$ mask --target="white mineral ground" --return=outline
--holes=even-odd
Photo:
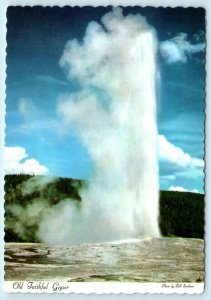
[[[199,239],[181,238],[150,238],[146,239],[127,240],[109,243],[93,244],[86,244],[68,247],[48,246],[44,244],[32,243],[5,243],[5,280],[52,281],[86,282],[95,281],[117,281],[140,282],[204,282],[204,241]]]

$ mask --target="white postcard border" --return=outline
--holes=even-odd
[[[35,293],[74,293],[78,294],[82,291],[86,291],[86,294],[95,293],[99,294],[104,293],[112,293],[116,294],[123,293],[127,294],[140,293],[151,293],[149,294],[160,293],[171,294],[175,293],[182,294],[186,293],[191,294],[199,294],[203,293],[204,289],[204,283],[177,283],[173,282],[167,283],[130,283],[124,282],[116,283],[118,282],[104,283],[96,282],[70,283],[62,281],[4,281],[4,290],[8,292]]]
[[[86,5],[91,5],[95,6],[102,5],[121,5],[126,6],[130,5],[151,6],[169,6],[173,7],[180,6],[186,7],[190,6],[197,7],[205,7],[207,14],[207,54],[211,53],[210,41],[211,39],[211,14],[211,2],[206,0],[158,0],[126,1],[122,0],[104,1],[100,0],[96,1],[86,0],[73,0],[71,1],[65,0],[4,0],[0,4],[0,24],[1,28],[0,41],[1,45],[0,56],[0,66],[1,70],[0,79],[0,126],[1,130],[0,139],[0,164],[2,164],[2,150],[4,143],[4,134],[5,122],[4,124],[5,106],[4,102],[5,96],[5,55],[6,53],[5,48],[6,44],[5,39],[6,32],[5,21],[5,14],[7,6],[12,5],[56,5],[60,6],[69,5],[73,6],[77,5],[81,6]],[[205,260],[206,274],[205,290],[203,295],[195,295],[195,300],[200,296],[200,299],[209,299],[208,294],[211,294],[211,260],[209,254],[211,250],[211,241],[209,232],[211,228],[211,219],[210,221],[211,205],[209,199],[211,199],[211,185],[209,186],[211,171],[211,161],[210,157],[211,149],[211,137],[208,133],[211,127],[211,88],[208,84],[211,80],[210,72],[211,70],[211,59],[208,54],[206,63],[207,77],[206,81],[207,83],[206,92],[207,96],[206,107],[206,177],[205,181],[206,195],[206,239],[206,256]],[[140,290],[145,286],[146,289],[144,293],[161,293],[170,294],[174,293],[183,294],[201,294],[204,289],[204,283],[193,283],[194,287],[190,290],[181,291],[181,288],[172,288],[171,292],[161,287],[164,283],[158,284],[151,283],[147,284],[129,284],[129,290],[126,283],[115,283],[112,288],[112,283],[74,283],[74,287],[68,287],[68,293],[83,293],[87,294],[92,293],[100,294],[105,293],[115,293],[113,294],[122,293],[130,294],[133,293],[142,293],[144,292]],[[8,281],[4,281],[4,273],[3,269],[4,263],[3,256],[4,250],[3,248],[4,226],[3,222],[4,218],[4,214],[3,201],[1,201],[0,213],[1,221],[1,239],[0,260],[1,267],[0,272],[1,284],[0,299],[10,299],[11,294],[6,294],[2,292],[3,290],[8,292],[8,288],[10,289],[14,282]],[[3,200],[4,191],[3,186],[4,182],[2,169],[0,167],[0,196]],[[23,293],[30,293],[26,286],[26,291],[16,291]],[[151,290],[148,291],[147,285],[151,286]],[[133,285],[134,290],[131,292],[130,290]],[[20,296],[24,298],[25,294]],[[182,295],[176,295],[180,297],[180,300]],[[173,283],[165,283],[171,285]],[[137,291],[134,287],[137,286]],[[71,286],[73,283],[69,283]],[[163,295],[157,295],[158,297]]]

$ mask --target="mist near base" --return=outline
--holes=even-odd
[[[85,146],[94,165],[94,175],[90,178],[88,186],[79,192],[82,200],[80,208],[76,207],[75,202],[70,199],[65,199],[52,207],[46,207],[45,203],[37,200],[37,204],[42,203],[42,217],[38,213],[39,218],[37,234],[38,238],[45,243],[64,245],[108,241],[149,236],[154,237],[159,236],[158,218],[159,210],[158,164],[157,149],[156,94],[155,88],[157,43],[155,31],[141,15],[131,15],[123,16],[122,8],[116,8],[102,17],[101,24],[92,21],[88,24],[85,35],[81,42],[76,39],[68,41],[59,63],[66,73],[69,80],[76,80],[82,89],[69,95],[62,96],[59,100],[57,107],[57,111],[61,119],[61,130],[63,134],[74,131]]]

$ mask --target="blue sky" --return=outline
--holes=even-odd
[[[75,39],[82,41],[88,23],[93,20],[99,22],[102,16],[112,8],[102,8],[74,8],[10,7],[7,13],[7,64],[6,131],[7,161],[6,169],[10,172],[30,172],[34,165],[38,169],[37,173],[44,173],[48,170],[52,175],[79,178],[89,178],[93,171],[93,164],[85,147],[74,131],[62,132],[56,106],[62,95],[70,94],[80,89],[79,84],[74,80],[68,80],[64,69],[60,67],[59,62],[67,41]],[[204,107],[205,103],[204,84],[205,72],[204,68],[205,18],[205,11],[201,9],[187,8],[168,9],[162,8],[146,8],[135,7],[123,9],[123,15],[140,13],[146,17],[148,23],[155,28],[159,42],[158,57],[158,67],[159,73],[157,97],[157,114],[160,148],[160,188],[164,189],[198,191],[203,193],[204,121]]]

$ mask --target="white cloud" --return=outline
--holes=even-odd
[[[173,174],[169,175],[162,175],[161,178],[162,180],[169,181],[174,181],[176,178],[177,177]]]
[[[177,44],[172,41],[168,40],[170,41],[165,41],[160,44],[160,49],[162,57],[166,60],[167,63],[172,64],[170,63],[181,62],[186,62],[186,57],[183,51],[181,51],[177,45]]]
[[[38,135],[41,140],[41,135],[39,135],[39,130],[42,130],[42,136],[45,131],[49,132],[53,131],[53,133],[60,133],[60,125],[59,121],[57,121],[56,117],[49,111],[47,116],[45,112],[30,99],[28,98],[20,98],[18,104],[18,111],[21,117],[22,121],[18,126],[14,126],[12,129],[13,132],[24,134],[27,134],[34,131],[37,137]]]
[[[164,135],[159,135],[159,157],[161,161],[167,162],[177,167],[182,170],[189,168],[200,168],[200,169],[204,167],[204,161],[201,159],[197,159],[199,158],[192,157],[187,153],[186,153],[180,148],[168,141]]]
[[[161,174],[160,178],[161,182],[169,185],[171,189],[185,191],[180,185],[183,179],[187,182],[187,180],[194,180],[199,182],[197,183],[202,183],[204,176],[204,160],[194,157],[189,154],[185,152],[179,147],[175,146],[175,145],[168,141],[164,135],[159,135],[159,154]],[[197,190],[193,190],[190,192],[198,192]]]
[[[47,173],[48,173],[48,169],[44,166],[39,163],[36,159],[32,158],[28,158],[28,154],[27,154],[25,149],[21,147],[4,147],[4,161],[3,165],[5,173],[8,174],[26,174],[43,175]]]
[[[170,191],[185,192],[199,193],[200,192],[196,189],[190,190],[183,188],[185,187],[177,186],[170,186],[168,190]]]
[[[169,40],[164,41],[160,43],[160,50],[161,56],[165,59],[167,63],[171,64],[173,63],[180,62],[185,63],[187,60],[188,56],[204,51],[205,47],[205,43],[203,43],[191,44],[187,39],[187,34],[185,33],[179,33],[178,35],[173,38]]]
[[[35,105],[31,99],[21,98],[20,97],[18,104],[18,111],[24,119],[26,121],[30,121],[32,119],[41,117],[40,116],[40,111],[36,105]]]

